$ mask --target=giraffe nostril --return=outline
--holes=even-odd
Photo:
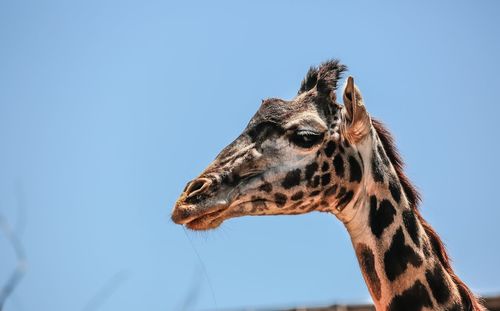
[[[212,183],[210,179],[204,178],[201,178],[194,180],[190,183],[188,185],[186,190],[185,191],[187,195],[188,198],[193,196],[197,194],[200,194],[207,190],[211,183]]]

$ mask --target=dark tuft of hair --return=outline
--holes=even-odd
[[[319,93],[328,94],[336,90],[338,82],[341,78],[342,73],[347,70],[347,66],[340,64],[339,60],[333,59],[327,61],[323,63],[317,67],[310,67],[307,73],[305,78],[303,80],[299,89],[298,94],[301,94],[310,90],[316,87]]]
[[[315,67],[310,67],[305,77],[301,83],[298,93],[299,94],[306,92],[315,87],[317,82],[318,74],[318,69]]]
[[[454,272],[451,266],[451,260],[449,257],[444,244],[433,228],[429,225],[421,215],[418,208],[421,199],[420,195],[415,187],[404,173],[404,163],[396,147],[393,137],[384,125],[379,121],[372,118],[372,124],[377,133],[380,140],[387,155],[394,167],[410,206],[413,211],[422,225],[426,234],[429,238],[431,244],[432,252],[436,255],[443,267],[450,276],[457,287],[461,297],[462,303],[467,311],[480,311],[485,310],[481,305],[478,300],[472,292]]]

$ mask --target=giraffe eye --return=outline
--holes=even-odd
[[[316,145],[322,141],[324,135],[323,133],[319,133],[308,130],[298,130],[291,135],[290,140],[292,143],[299,147],[304,148],[310,148],[315,145]]]

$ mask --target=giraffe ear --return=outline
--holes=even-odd
[[[344,128],[344,134],[351,143],[355,143],[361,140],[370,132],[371,126],[370,118],[366,110],[361,93],[354,83],[354,80],[350,75],[347,80],[343,95],[343,100],[346,111],[346,120]]]

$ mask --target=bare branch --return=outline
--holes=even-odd
[[[129,277],[129,273],[123,270],[116,273],[111,277],[107,281],[93,297],[87,302],[82,311],[91,311],[98,310],[116,291]]]
[[[25,273],[26,267],[26,258],[23,246],[20,240],[15,232],[11,228],[5,217],[0,213],[0,228],[5,236],[7,240],[10,244],[14,252],[17,259],[16,267],[1,290],[0,293],[0,311],[2,311],[5,303],[7,299],[13,292],[21,280]]]

